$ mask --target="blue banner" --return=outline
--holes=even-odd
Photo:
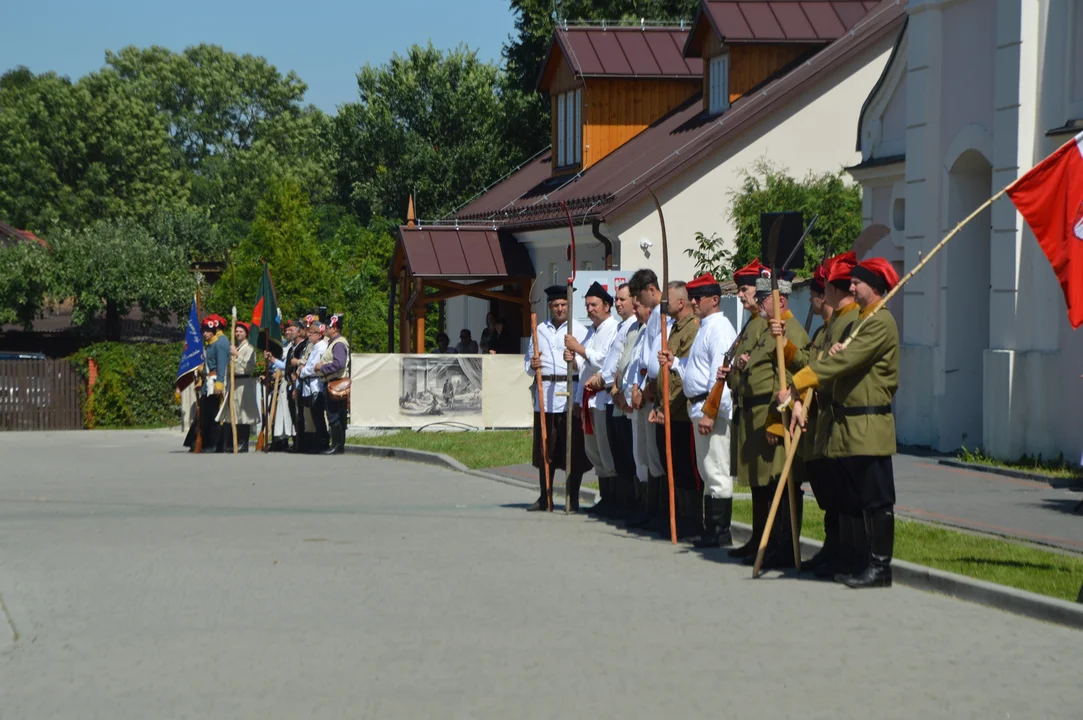
[[[193,298],[185,335],[185,345],[180,362],[176,382],[178,389],[182,389],[192,381],[192,373],[204,363],[204,347],[199,328],[199,320],[195,298]]]

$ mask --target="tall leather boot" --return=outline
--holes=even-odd
[[[580,492],[583,475],[580,471],[567,476],[566,485],[567,509],[569,513],[575,513],[579,512]]]
[[[543,467],[538,469],[540,490],[538,499],[532,505],[527,508],[527,512],[548,511],[548,505],[547,483],[544,464]]]
[[[831,511],[826,511],[824,522],[825,539],[821,548],[808,562],[803,562],[802,567],[815,573],[817,577],[828,577],[834,574],[832,569],[836,561],[838,542],[838,530],[839,526],[837,515]]]
[[[608,517],[614,520],[623,520],[629,517],[634,507],[634,487],[628,482],[628,478],[622,474],[618,474],[612,478],[612,486],[616,497],[616,501]]]
[[[747,558],[755,558],[770,509],[771,497],[771,487],[751,487],[752,501],[752,534],[750,538],[743,546],[729,551],[728,557],[747,559]]]
[[[242,424],[237,426],[238,450],[239,453],[245,453],[249,452],[249,444],[251,429],[251,425]]]
[[[765,553],[761,569],[785,569],[795,567],[790,510],[789,491],[783,488],[782,497],[776,515],[768,546]],[[797,522],[801,522],[803,514],[801,505],[797,505]],[[777,486],[772,484],[772,496]],[[800,493],[797,501],[802,502]]]
[[[732,539],[730,527],[732,512],[732,498],[715,498],[708,496],[705,500],[706,505],[705,512],[705,529],[703,533],[693,544],[698,548],[714,548],[727,546],[732,544]]]
[[[344,454],[345,434],[345,428],[336,425],[329,428],[330,439],[331,439],[330,447],[321,453],[325,455]]]
[[[863,516],[840,514],[840,541],[845,549],[845,555],[840,564],[840,570],[834,577],[835,582],[843,583],[851,577],[862,574],[867,567],[869,560],[868,555],[869,551],[867,534]]]
[[[870,549],[868,567],[861,573],[853,576],[843,582],[850,588],[888,587],[892,585],[891,561],[893,553],[894,531],[894,515],[892,509],[888,508],[865,513],[865,523]]]
[[[600,500],[596,502],[590,507],[584,510],[587,514],[602,517],[606,516],[613,502],[613,497],[609,477],[598,475],[598,480]]]
[[[651,524],[648,529],[668,539],[671,535],[670,520],[670,504],[668,484],[667,478],[662,477],[659,482],[657,507],[655,515]]]
[[[678,539],[697,538],[702,534],[704,528],[702,510],[703,501],[701,493],[693,490],[677,490],[676,494],[678,503],[677,528]]]
[[[656,512],[657,506],[657,496],[659,484],[659,479],[653,475],[648,475],[648,481],[645,488],[644,497],[641,503],[641,513],[635,517],[626,522],[626,527],[634,529],[643,529],[650,525]]]

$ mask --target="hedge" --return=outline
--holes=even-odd
[[[101,342],[84,348],[69,358],[78,372],[88,379],[88,359],[92,358],[98,363],[98,377],[90,398],[83,400],[84,425],[88,428],[97,427],[136,427],[180,425],[180,407],[175,396],[175,378],[184,343],[141,343]]]

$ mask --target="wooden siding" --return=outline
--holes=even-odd
[[[695,94],[699,88],[699,80],[590,79],[586,82],[583,99],[583,143],[583,169],[596,163]]]
[[[569,65],[563,56],[558,50],[554,58],[553,67],[547,78],[548,91],[553,95],[557,95],[583,86],[583,80],[574,75]]]
[[[815,47],[805,44],[736,44],[727,46],[726,50],[730,53],[729,70],[729,101],[732,103],[751,90]],[[705,111],[709,109],[710,68],[710,59],[723,52],[722,44],[714,34],[704,43],[703,107]]]

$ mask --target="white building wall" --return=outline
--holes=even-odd
[[[809,172],[833,172],[859,161],[852,122],[883,69],[894,37],[852,61],[848,68],[833,73],[789,102],[788,106],[753,127],[665,185],[655,188],[665,214],[669,246],[670,279],[692,279],[695,264],[684,252],[693,246],[696,233],[719,234],[733,247],[734,229],[729,214],[729,194],[741,187],[742,171],[751,170],[757,160],[765,158],[788,169],[793,176],[802,177]],[[607,221],[615,239],[619,237],[623,269],[630,271],[640,267],[649,267],[662,276],[660,225],[653,202],[648,195],[632,208]],[[640,248],[643,241],[653,243],[646,253]]]

